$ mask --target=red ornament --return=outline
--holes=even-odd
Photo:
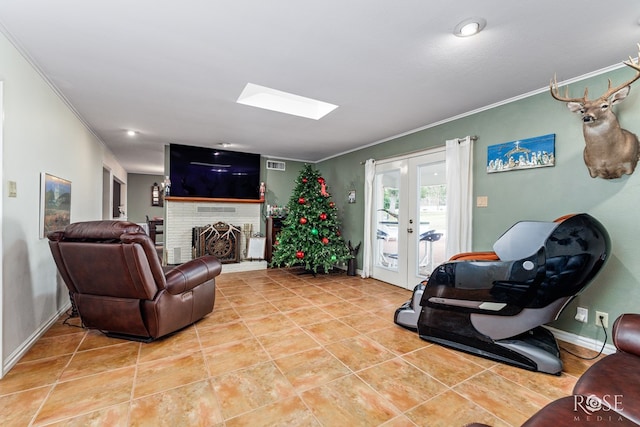
[[[298,203],[301,204],[305,204],[306,202],[306,200],[302,197],[301,196],[298,200]]]
[[[325,181],[323,177],[318,177],[317,180],[320,184],[323,184]]]
[[[309,180],[305,177],[303,177],[302,180],[303,183],[307,183],[308,181]]]
[[[304,257],[305,253],[301,251],[297,251],[296,253],[296,257],[299,259],[305,258]]]
[[[334,208],[335,207],[335,203],[334,202],[330,202],[329,205],[330,208]]]
[[[320,219],[322,220],[326,220],[327,218],[327,214],[325,213],[321,213],[319,216]]]
[[[329,239],[327,237],[323,237],[321,241],[322,241],[322,243],[326,245],[327,244],[329,243]]]
[[[299,219],[299,223],[301,224],[305,224],[307,223],[307,219],[304,217],[303,217]]]
[[[340,230],[337,230],[336,233],[337,236],[341,236],[341,234]]]

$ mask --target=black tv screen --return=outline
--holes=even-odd
[[[252,199],[259,199],[260,173],[260,154],[254,154],[175,144],[170,144],[170,196],[183,197]]]

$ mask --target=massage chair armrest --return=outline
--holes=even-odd
[[[613,327],[613,341],[617,349],[620,351],[640,356],[640,314],[622,314],[615,320]]]
[[[166,290],[173,295],[177,295],[190,290],[201,284],[213,279],[221,273],[221,263],[215,256],[206,255],[187,262],[176,267],[167,272],[165,276],[167,285]]]
[[[490,261],[499,260],[498,256],[495,252],[491,251],[484,251],[480,252],[466,252],[457,254],[452,256],[448,261],[484,261],[482,260]]]

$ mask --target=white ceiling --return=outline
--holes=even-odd
[[[216,147],[222,142],[233,144],[227,149],[283,158],[314,162],[545,87],[555,72],[562,81],[618,64],[630,55],[637,56],[640,39],[640,3],[636,0],[547,0],[525,1],[483,0],[324,0],[315,2],[296,0],[0,0],[0,23],[3,31],[53,85],[130,173],[163,174],[163,146],[169,143]],[[234,102],[248,82],[339,105],[335,111],[318,121],[262,110]],[[452,30],[461,21],[474,15],[485,18],[488,26],[477,36],[468,38],[453,37]],[[141,132],[135,139],[125,136],[126,128]]]

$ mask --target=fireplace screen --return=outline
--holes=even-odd
[[[194,227],[192,231],[193,235],[192,243],[195,258],[205,255],[212,255],[217,257],[221,263],[236,263],[240,261],[240,229],[230,224],[219,222],[214,224],[200,227]]]

